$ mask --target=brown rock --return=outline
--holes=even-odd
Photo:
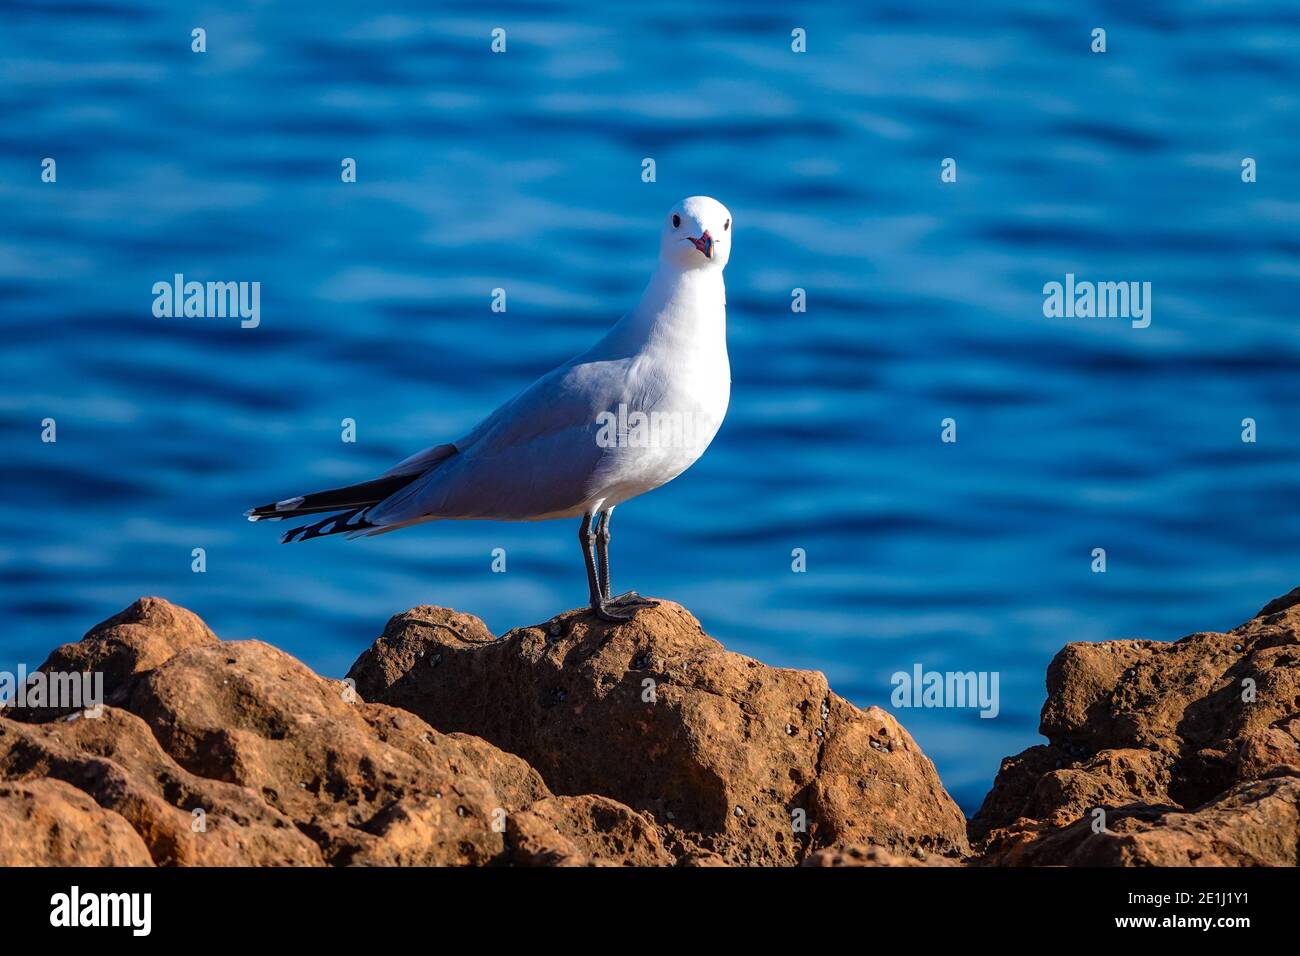
[[[1286,777],[1241,784],[1190,814],[1137,805],[1108,812],[1103,830],[1095,830],[1091,819],[1081,819],[1062,829],[1026,821],[1020,826],[992,832],[985,865],[1124,866],[1297,866],[1297,836],[1300,832],[1300,779]]]
[[[502,852],[502,836],[491,827],[493,811],[515,809],[480,775],[476,761],[491,762],[499,752],[480,746],[471,758],[456,740],[435,732],[418,719],[352,698],[345,684],[323,680],[293,658],[259,641],[239,641],[192,649],[143,676],[131,694],[129,708],[147,722],[164,749],[184,768],[204,777],[229,781],[259,794],[267,804],[296,821],[320,846],[328,863],[417,862],[427,865],[484,863]],[[526,776],[516,758],[500,755],[505,766],[492,770],[501,779]],[[417,859],[411,852],[412,831],[423,833],[424,856]]]
[[[7,779],[55,781],[75,787],[116,818],[117,824],[134,829],[153,861],[160,865],[321,865],[320,848],[296,829],[292,819],[267,806],[257,795],[241,787],[200,777],[183,770],[161,749],[146,724],[133,714],[107,707],[102,717],[33,725],[0,720],[0,776]]]
[[[1103,751],[1095,757],[1071,767],[1050,770],[1038,778],[1020,815],[1057,825],[1069,824],[1093,808],[1121,806],[1136,803],[1155,805],[1168,803],[1167,787],[1169,776],[1165,758],[1154,752],[1128,749]]]
[[[606,797],[585,795],[552,797],[538,801],[523,811],[509,816],[507,826],[510,862],[521,865],[570,866],[597,865],[665,866],[674,864],[673,856],[665,849],[652,819]]]
[[[182,650],[217,643],[217,638],[200,618],[189,611],[157,597],[146,597],[138,600],[125,610],[92,628],[80,641],[63,645],[54,650],[38,670],[48,673],[97,673],[103,676],[104,703],[119,703],[136,676],[160,665]],[[3,710],[4,716],[17,720],[41,721],[68,714],[73,708],[11,708]]]
[[[1147,865],[1295,865],[1295,793],[1300,759],[1300,591],[1266,605],[1260,615],[1228,633],[1196,633],[1173,643],[1133,640],[1067,645],[1050,664],[1040,730],[1050,741],[1005,761],[992,790],[969,827],[984,864]],[[1106,814],[1106,830],[1094,833],[1093,814],[1100,807]]]
[[[973,844],[979,843],[995,828],[1005,827],[1020,819],[1030,816],[1030,803],[1039,779],[1048,772],[1065,766],[1066,757],[1063,752],[1052,746],[1035,745],[1016,755],[1003,758],[999,771],[977,814],[968,823],[968,833]]]
[[[717,867],[728,867],[728,863],[720,854],[706,850],[697,849],[689,851],[677,860],[677,865],[681,867],[694,868]]]
[[[1300,776],[1300,715],[1280,719],[1269,727],[1243,735],[1235,756],[1236,776],[1243,781],[1257,780],[1275,776]]]
[[[220,642],[191,613],[148,598],[51,655],[47,666],[66,669],[101,668],[118,706],[105,706],[100,717],[51,720],[51,712],[23,712],[24,722],[0,718],[0,783],[7,786],[0,814],[10,862],[153,862],[172,865],[482,864],[504,860],[504,818],[533,806],[538,839],[568,835],[591,859],[604,860],[624,841],[636,859],[653,859],[659,835],[639,816],[613,802],[565,816],[547,806],[551,793],[537,772],[520,759],[468,734],[440,734],[410,712],[362,701],[343,682],[323,680],[290,656],[257,641]],[[110,834],[105,845],[91,851],[78,833]],[[70,833],[67,848],[52,847],[50,833]],[[548,836],[545,825],[565,826]]]
[[[1297,838],[1300,834],[1300,778],[1279,778],[1239,785],[1192,813],[1167,813],[1150,825],[1138,824],[1129,832],[1090,835],[1071,862],[1081,865],[1167,866],[1297,866]]]
[[[1255,616],[1256,618],[1274,614],[1283,611],[1300,604],[1300,587],[1296,587],[1286,594],[1267,603]]]
[[[802,867],[949,867],[960,865],[955,860],[935,854],[927,854],[919,849],[907,855],[895,855],[880,847],[855,845],[839,849],[825,849],[816,851],[803,860]]]
[[[398,616],[352,669],[356,688],[320,677],[286,654],[257,641],[221,642],[194,616],[157,599],[145,599],[49,656],[49,670],[103,672],[109,700],[100,717],[31,709],[0,716],[0,863],[123,865],[677,865],[943,866],[967,851],[961,817],[924,755],[888,712],[857,708],[832,693],[818,673],[771,668],[721,648],[683,608],[665,602],[615,626],[575,611],[495,640],[477,618],[424,607]],[[977,865],[1296,865],[1300,831],[1300,603],[1287,597],[1228,634],[1197,633],[1171,645],[1142,640],[1069,645],[1052,661],[1041,728],[1049,742],[1006,760],[969,833],[978,843]]]
[[[0,866],[149,866],[152,862],[145,844],[125,820],[100,806],[79,790],[58,780],[38,779],[21,782],[0,782]]]
[[[652,815],[677,855],[710,850],[732,863],[792,864],[816,847],[873,841],[906,853],[917,846],[933,853],[962,854],[966,849],[964,819],[938,779],[933,766],[893,717],[877,707],[862,711],[832,693],[820,673],[771,668],[725,649],[680,606],[665,601],[618,625],[606,624],[584,611],[567,612],[538,627],[521,628],[495,641],[472,619],[437,608],[418,608],[392,619],[382,636],[354,665],[349,675],[363,696],[414,712],[441,730],[469,732],[526,759],[560,795],[601,793]]]

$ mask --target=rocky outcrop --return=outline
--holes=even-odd
[[[964,817],[943,788],[933,766],[891,714],[876,707],[861,710],[831,692],[821,673],[772,668],[723,648],[680,606],[664,601],[615,626],[578,610],[495,639],[476,619],[439,608],[421,607],[396,617],[349,673],[362,697],[409,710],[440,730],[469,732],[527,760],[559,795],[601,793],[652,817],[674,854],[700,860],[714,853],[729,864],[793,865],[818,848],[869,843],[907,855],[914,850],[957,857],[967,851]]]
[[[48,657],[43,672],[94,670],[104,675],[105,706],[93,713],[65,708],[6,709],[0,719],[0,824],[6,862],[168,865],[709,865],[798,862],[818,848],[872,842],[899,852],[958,856],[965,851],[964,821],[928,761],[893,718],[874,708],[863,712],[832,694],[820,674],[772,669],[722,649],[676,604],[647,609],[625,624],[610,627],[578,611],[495,640],[477,618],[425,607],[397,617],[344,681],[326,680],[283,652],[258,641],[220,641],[195,615],[158,599],[144,599]]]
[[[57,649],[45,666],[77,666],[90,661],[107,675],[103,716],[42,721],[50,712],[15,711],[0,722],[0,825],[10,862],[54,864],[71,862],[176,865],[460,865],[507,862],[506,832],[509,816],[553,797],[539,775],[522,760],[471,736],[439,733],[411,713],[362,701],[347,683],[323,679],[283,652],[257,641],[220,642],[189,613],[156,599],[145,599],[91,631],[81,643]],[[593,856],[608,823],[614,841],[635,842],[624,821],[574,813],[561,834]],[[82,853],[81,833],[96,834],[96,850]]]
[[[1266,606],[1256,618],[1227,633],[1196,633],[1172,643],[1137,640],[1067,645],[1050,664],[1040,730],[1049,742],[1005,760],[992,789],[970,826],[981,864],[996,865],[1297,865],[1300,821],[1300,595],[1300,588]]]
[[[1300,833],[1300,593],[1299,588],[1230,633],[1196,633],[1174,643],[1132,640],[1067,645],[1050,665],[1040,728],[1048,742],[1006,759],[980,811],[967,826],[924,754],[889,712],[858,708],[832,693],[820,673],[772,668],[721,647],[683,608],[665,601],[615,625],[578,611],[496,638],[473,616],[426,606],[396,616],[343,680],[324,679],[287,654],[258,641],[221,641],[193,614],[159,599],[144,599],[49,656],[44,672],[94,671],[104,676],[105,706],[91,710],[47,706],[0,710],[0,865],[352,865],[707,866],[1296,865]]]

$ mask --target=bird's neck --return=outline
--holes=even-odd
[[[697,348],[720,347],[725,350],[725,289],[721,269],[708,267],[683,270],[660,265],[653,274],[637,306],[629,316],[630,324],[643,334],[647,343],[656,342],[675,348],[693,346]]]

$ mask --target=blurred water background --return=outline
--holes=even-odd
[[[957,709],[898,712],[968,813],[976,808],[1003,756],[1034,743],[1046,664],[1064,642],[1230,628],[1300,581],[1300,331],[1297,327],[1300,9],[1286,3],[945,3],[709,4],[139,3],[116,0],[8,0],[0,24],[0,587],[0,668],[29,664],[145,593],[188,605],[226,638],[261,637],[338,677],[395,612],[426,602],[477,613],[498,633],[584,602],[586,585],[570,524],[443,523],[359,543],[333,539],[288,548],[240,515],[250,504],[370,477],[421,446],[456,437],[534,377],[590,344],[636,300],[654,260],[659,217],[682,195],[714,194],[735,213],[735,249],[727,274],[733,393],[728,422],[706,456],[679,481],[618,511],[613,583],[681,601],[727,646],[775,665],[820,669],[854,703],[887,705],[895,670],[998,671],[1002,710],[995,720]],[[197,280],[261,281],[261,327],[242,330],[235,319],[155,319],[151,286],[178,273]],[[1153,283],[1152,323],[1043,317],[1042,285],[1065,276]],[[1108,53],[1089,52],[1092,28],[1107,28]],[[358,183],[340,183],[341,158],[357,159]],[[491,549],[507,549],[508,573],[490,573]],[[44,156],[58,160],[57,184],[39,181]],[[490,31],[507,29],[507,53],[490,54]],[[1258,160],[1258,183],[1241,182],[1242,157]],[[207,29],[207,54],[189,50],[194,26]],[[807,29],[808,53],[790,51],[792,28]],[[492,288],[508,290],[508,312],[489,310]],[[958,160],[958,182],[939,181],[944,157]],[[1090,572],[1094,547],[1108,551],[1107,574]],[[807,289],[807,313],[790,311],[792,288]],[[945,417],[958,422],[957,444],[939,442]],[[642,158],[657,160],[657,182],[640,182]],[[1244,417],[1258,422],[1258,443],[1240,441]],[[45,417],[57,420],[57,444],[39,440]],[[191,573],[194,547],[206,548],[207,573]],[[340,441],[342,419],[356,419],[357,443]],[[791,572],[793,548],[807,550],[807,573]]]

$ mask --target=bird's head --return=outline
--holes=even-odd
[[[665,219],[661,239],[660,260],[682,269],[705,268],[724,269],[729,257],[734,226],[730,211],[718,201],[706,196],[693,196],[682,200],[672,208]]]

